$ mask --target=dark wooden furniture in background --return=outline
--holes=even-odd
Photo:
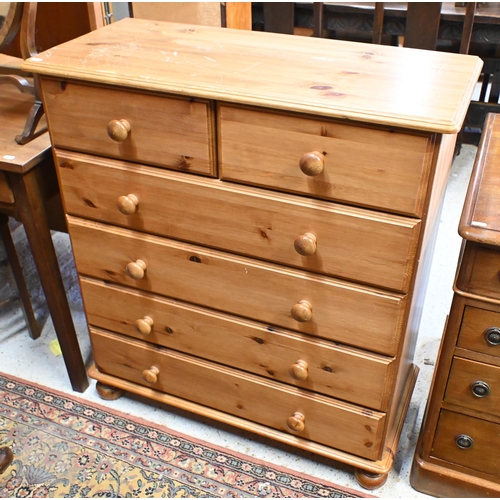
[[[498,451],[500,447],[500,205],[500,115],[490,114],[487,118],[467,195],[459,229],[460,234],[464,239],[454,290],[454,297],[439,354],[427,408],[417,446],[411,476],[411,484],[417,490],[430,495],[444,497],[500,497],[500,469],[498,465]]]
[[[460,139],[464,142],[477,144],[486,114],[500,111],[500,3],[494,2],[481,3],[465,2],[460,5],[453,2],[410,2],[406,3],[392,2],[302,2],[290,3],[268,2],[253,2],[252,7],[253,30],[258,30],[309,35],[363,42],[397,45],[402,43],[405,47],[409,47],[477,55],[483,59],[484,65],[481,79],[482,87],[477,101],[472,101],[465,121],[463,133]]]
[[[29,297],[18,261],[10,236],[7,216],[13,217],[23,223],[38,272],[72,386],[75,391],[82,392],[87,388],[88,382],[85,367],[80,350],[51,234],[50,229],[64,230],[66,227],[59,195],[59,190],[52,157],[48,133],[42,134],[23,146],[19,144],[13,139],[23,126],[34,100],[31,95],[20,93],[14,86],[4,85],[0,87],[0,179],[0,230],[20,291],[23,305],[32,337],[36,338],[40,333],[40,329],[33,314]]]

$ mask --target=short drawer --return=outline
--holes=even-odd
[[[79,151],[83,151],[126,160],[143,162],[166,168],[209,175],[216,174],[213,140],[213,114],[207,101],[196,100],[85,85],[71,82],[43,79],[42,87],[45,107],[51,132],[53,146]],[[114,140],[107,130],[113,129]]]
[[[500,250],[496,247],[486,246],[467,241],[465,244],[460,271],[457,280],[457,286],[460,290],[483,297],[500,300]]]
[[[418,217],[422,216],[432,162],[432,152],[435,139],[433,135],[414,135],[386,129],[370,128],[303,116],[268,112],[224,105],[220,105],[218,110],[219,144],[219,158],[222,178],[245,183],[264,186],[357,205],[377,208]]]
[[[474,470],[500,477],[500,469],[498,465],[498,451],[500,447],[500,425],[495,423],[444,410],[442,410],[440,416],[431,452],[431,456]]]
[[[377,459],[380,453],[381,441],[385,420],[385,414],[373,411],[312,393],[176,352],[91,328],[91,339],[96,365],[100,371],[234,415],[341,450],[370,459]]]
[[[68,216],[69,228],[78,271],[82,274],[174,298],[273,325],[315,335],[384,354],[394,355],[401,331],[406,305],[406,296],[395,294],[276,265],[269,264],[200,247]],[[131,278],[126,271],[127,267],[136,278]]]
[[[459,347],[470,350],[480,352],[494,356],[500,356],[500,313],[468,306],[466,306],[463,317],[457,344]]]
[[[196,356],[309,390],[379,410],[385,410],[390,392],[389,383],[391,379],[393,359],[290,332],[282,329],[226,315],[173,300],[82,277],[81,284],[88,324]]]
[[[254,188],[157,169],[57,150],[57,162],[67,212],[80,216],[229,251],[240,254],[399,291],[407,291],[412,278],[421,224],[419,220],[387,214],[289,195],[272,193],[266,190]],[[118,208],[118,201],[127,205]]]
[[[444,398],[446,402],[454,404],[493,415],[500,416],[500,367],[490,365],[458,357],[454,357]]]

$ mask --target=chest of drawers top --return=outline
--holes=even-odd
[[[229,102],[254,105],[280,110],[310,113],[321,116],[441,133],[456,133],[460,128],[482,65],[478,57],[322,39],[143,20],[130,18],[122,20],[37,55],[24,63],[23,70],[68,79],[73,79]]]
[[[466,240],[500,247],[500,192],[498,188],[500,181],[500,118],[498,114],[489,114],[486,120],[476,163],[470,183],[459,227],[459,233]]]

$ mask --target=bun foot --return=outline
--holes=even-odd
[[[100,397],[105,400],[115,400],[122,396],[124,392],[123,390],[97,382],[96,385],[96,390]]]
[[[6,470],[13,460],[13,453],[10,447],[4,447],[0,448],[0,474],[1,474]]]
[[[365,489],[370,490],[376,489],[382,486],[386,483],[389,474],[376,474],[357,468],[355,471],[355,477],[359,485]]]

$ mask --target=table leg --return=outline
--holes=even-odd
[[[31,298],[25,280],[15,246],[12,239],[8,222],[10,218],[4,214],[0,214],[0,236],[4,244],[11,269],[18,288],[20,299],[25,320],[28,326],[31,338],[36,339],[41,335],[41,328],[35,316],[32,305]]]
[[[89,384],[66,294],[56,254],[47,220],[47,215],[40,188],[35,175],[36,167],[23,175],[10,175],[10,184],[15,196],[19,217],[25,228],[27,237],[40,278],[41,283],[59,342],[64,360],[73,390],[83,393]]]

